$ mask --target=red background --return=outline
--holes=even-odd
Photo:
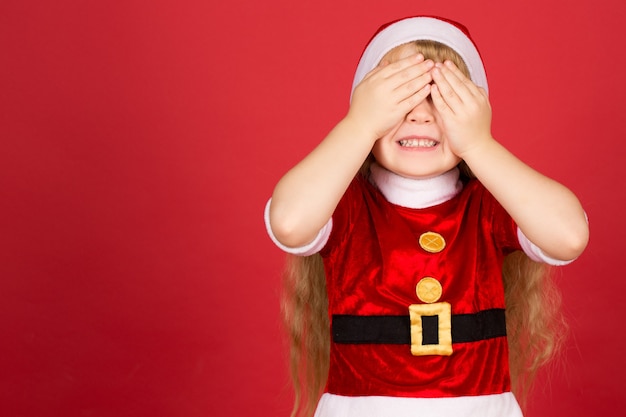
[[[468,25],[487,65],[494,111],[493,135],[531,165],[570,186],[580,197],[591,219],[592,243],[577,263],[562,270],[561,284],[573,332],[559,367],[541,379],[527,416],[617,415],[625,412],[625,341],[624,221],[624,85],[626,15],[622,0],[492,2],[444,1],[251,1],[129,0],[121,2],[3,0],[0,6],[1,87],[0,137],[0,416],[286,416],[291,401],[278,316],[279,273],[283,256],[265,236],[261,210],[278,178],[321,139],[346,110],[353,71],[363,46],[381,22],[419,13],[443,15]]]

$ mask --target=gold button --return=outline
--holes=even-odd
[[[440,283],[437,279],[430,277],[423,277],[418,283],[416,287],[416,292],[419,299],[425,303],[433,303],[439,300],[442,294],[442,287]]]
[[[444,249],[446,244],[444,238],[440,234],[433,232],[427,232],[422,234],[419,238],[419,243],[422,248],[427,251],[431,253],[436,253],[440,252]]]

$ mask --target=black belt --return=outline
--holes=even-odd
[[[344,315],[332,315],[332,333],[334,342],[342,344],[411,344],[410,316],[366,316]],[[452,315],[451,322],[451,329],[452,343],[473,342],[497,337],[506,336],[506,322],[504,309],[491,309],[472,314],[462,314]],[[422,324],[424,339],[423,344],[437,344],[438,321],[436,316],[422,316]]]

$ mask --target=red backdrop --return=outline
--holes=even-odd
[[[381,22],[419,13],[443,15],[467,24],[480,47],[489,73],[496,137],[531,165],[567,184],[581,197],[591,219],[592,243],[578,262],[562,270],[561,284],[573,332],[559,368],[541,378],[528,416],[616,415],[624,412],[626,361],[623,356],[626,285],[623,278],[625,124],[623,115],[626,17],[622,0],[561,2],[530,0],[522,2],[412,1],[272,1],[129,0],[121,2],[4,0],[0,6],[1,89],[0,136],[0,415],[30,417],[63,416],[286,416],[291,400],[278,315],[279,273],[283,256],[265,236],[261,210],[278,178],[321,139],[346,110],[352,74],[364,44]]]

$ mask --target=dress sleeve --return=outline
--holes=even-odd
[[[332,219],[333,226],[327,242],[319,253],[324,257],[329,255],[336,248],[343,247],[343,243],[351,234],[357,218],[362,210],[367,210],[364,197],[364,193],[368,186],[368,180],[359,173],[351,183],[338,204],[333,214]]]

